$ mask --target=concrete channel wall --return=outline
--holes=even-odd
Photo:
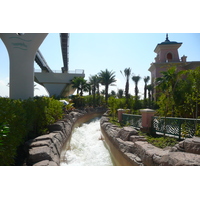
[[[87,121],[93,118],[100,116],[105,112],[105,108],[95,108],[97,109],[87,108],[89,109],[81,110],[75,110],[64,116],[63,119],[53,124],[48,127],[49,133],[45,135],[40,136],[32,140],[27,141],[25,145],[25,149],[27,154],[26,165],[29,166],[59,166],[60,162],[63,158],[63,153],[65,148],[66,148],[70,141],[71,134],[74,128]]]

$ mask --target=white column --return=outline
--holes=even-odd
[[[9,55],[10,65],[10,98],[13,99],[26,99],[34,96],[34,61],[36,53],[36,52],[43,41],[47,35],[47,33],[29,33],[21,35],[17,35],[16,33],[1,33],[0,36],[6,47]]]

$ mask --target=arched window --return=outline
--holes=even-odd
[[[169,53],[168,52],[166,61],[168,62],[172,61],[172,55],[173,54]]]

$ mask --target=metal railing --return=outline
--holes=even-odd
[[[132,126],[135,128],[139,128],[138,129],[142,126],[142,116],[140,115],[124,114],[123,112],[122,116],[122,120],[124,124]]]
[[[153,118],[152,116],[152,129],[154,133],[160,133],[168,135],[173,135],[174,137],[178,137],[179,139],[184,138],[189,138],[194,136],[197,129],[200,124],[200,120],[198,119],[187,118],[183,118],[161,117],[154,116]]]
[[[69,70],[68,73],[71,74],[84,74],[84,70],[82,69],[76,69],[74,70]]]
[[[69,69],[68,74],[84,74],[84,70],[82,69],[77,69],[75,70],[70,70]],[[51,70],[51,72],[56,73],[62,73],[62,70]],[[34,72],[42,72],[42,69],[34,69]]]

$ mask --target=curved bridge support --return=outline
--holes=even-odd
[[[0,36],[6,47],[9,54],[10,66],[10,98],[13,99],[26,99],[34,96],[34,63],[36,52],[43,41],[48,34],[46,33],[29,33],[22,35],[18,35],[15,33],[1,33]]]

